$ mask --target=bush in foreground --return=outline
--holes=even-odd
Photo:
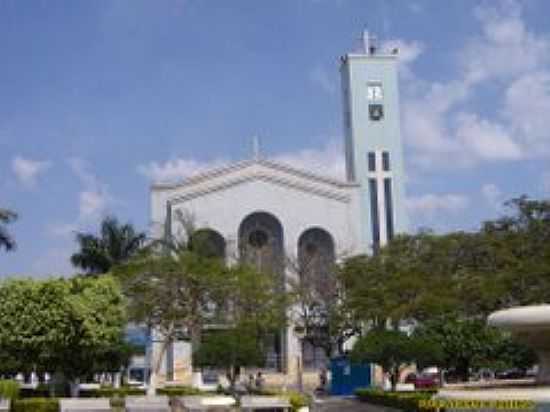
[[[362,402],[395,408],[407,412],[432,412],[433,409],[418,406],[420,401],[430,399],[435,391],[397,392],[387,392],[377,389],[363,388],[365,389],[357,389],[355,392],[356,397]]]
[[[20,387],[19,383],[13,380],[0,380],[0,398],[5,399],[13,400],[18,398],[20,391]]]
[[[28,399],[22,399],[13,401],[11,407],[11,412],[59,412],[59,403],[57,399],[53,398],[30,398]]]

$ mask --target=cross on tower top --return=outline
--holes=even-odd
[[[261,156],[260,139],[258,136],[254,136],[252,141],[253,155],[253,159],[256,160],[260,159]]]
[[[368,31],[364,30],[362,34],[361,40],[364,54],[375,54],[377,50],[377,40],[376,36],[374,36],[370,35]]]

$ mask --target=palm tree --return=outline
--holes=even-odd
[[[7,251],[13,250],[16,246],[15,240],[13,238],[8,232],[4,225],[12,222],[17,219],[17,214],[11,210],[7,209],[0,208],[0,250],[3,246]]]
[[[131,224],[127,224],[121,225],[115,217],[105,217],[101,223],[100,232],[99,236],[89,233],[77,233],[76,240],[81,250],[71,256],[71,261],[74,266],[79,267],[92,274],[106,273],[115,265],[125,262],[140,250],[146,238],[146,234],[142,232],[137,232]]]

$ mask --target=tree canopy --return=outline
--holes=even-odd
[[[119,286],[113,278],[107,276],[97,279],[77,277],[70,279],[56,279],[44,280],[22,279],[7,280],[0,284],[0,353],[9,361],[2,364],[2,373],[28,372],[35,370],[52,374],[59,372],[72,382],[97,371],[118,371],[123,361],[120,351],[124,349],[124,330],[126,323],[124,300]]]
[[[340,270],[340,281],[344,290],[345,306],[356,319],[366,325],[383,327],[389,322],[395,327],[404,322],[419,325],[419,330],[440,343],[440,347],[445,356],[440,362],[442,366],[454,369],[465,378],[471,365],[496,364],[499,357],[507,358],[502,364],[526,365],[533,355],[516,346],[521,356],[508,356],[504,342],[510,345],[510,340],[499,331],[492,330],[485,325],[486,316],[496,310],[513,306],[549,302],[550,295],[550,201],[529,199],[521,197],[505,203],[509,211],[500,218],[483,223],[479,230],[470,232],[455,232],[439,235],[428,231],[398,236],[373,256],[356,256],[346,260]]]
[[[391,375],[392,389],[394,389],[398,380],[401,367],[407,364],[414,362],[422,363],[428,361],[432,361],[437,363],[442,356],[442,353],[439,346],[427,336],[415,335],[410,336],[402,331],[391,329],[374,329],[359,339],[353,348],[351,355],[352,360],[360,362],[372,362],[380,365],[384,371]]]
[[[74,266],[82,269],[88,273],[95,274],[107,273],[113,266],[127,262],[132,256],[136,255],[142,246],[146,238],[145,233],[136,231],[130,223],[122,224],[114,217],[105,217],[101,223],[99,235],[81,232],[76,234],[76,240],[80,250],[71,256],[71,261]]]
[[[0,249],[3,248],[7,251],[13,250],[16,246],[16,243],[12,236],[8,231],[5,225],[11,223],[17,219],[17,214],[11,210],[3,208],[0,208]]]
[[[240,365],[235,358],[237,350],[253,348],[261,354],[264,336],[282,323],[285,316],[284,294],[276,293],[277,284],[271,276],[260,273],[245,265],[226,266],[223,258],[218,255],[218,249],[205,232],[196,230],[192,221],[185,216],[178,216],[185,231],[184,236],[170,236],[152,244],[142,253],[115,269],[114,273],[122,280],[125,293],[129,299],[129,315],[134,322],[146,324],[161,343],[161,347],[152,363],[151,388],[155,387],[162,360],[169,343],[182,338],[191,340],[194,350],[200,347],[203,328],[207,325],[221,325],[224,336],[234,345],[220,346],[211,340],[197,359],[202,359],[204,363],[213,359],[212,351],[206,354],[205,350],[223,348],[225,353],[218,353],[219,359],[215,366],[223,366],[219,363],[232,358],[232,363],[224,366],[231,371]],[[239,333],[247,334],[241,340]]]

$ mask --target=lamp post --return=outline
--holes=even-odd
[[[306,329],[300,325],[296,325],[294,328],[294,333],[298,341],[299,347],[299,352],[296,358],[297,368],[297,384],[298,390],[301,394],[303,391],[303,361],[302,357],[303,353],[303,340],[306,334]]]

